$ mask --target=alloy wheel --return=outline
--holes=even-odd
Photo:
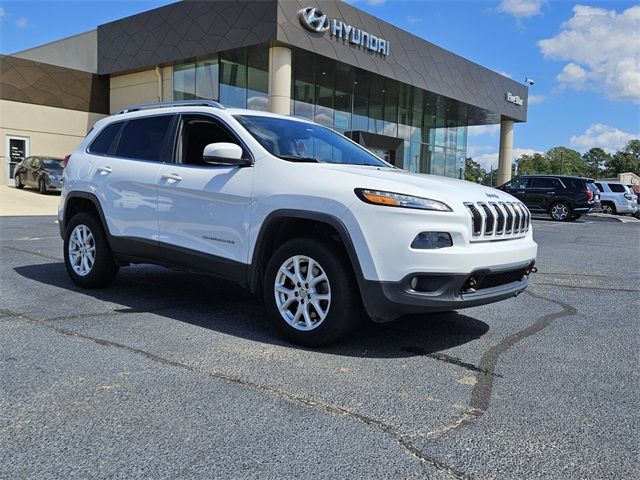
[[[297,330],[304,331],[314,330],[324,321],[328,314],[331,302],[331,289],[328,277],[320,264],[310,257],[303,255],[297,255],[286,259],[277,272],[274,285],[274,292],[276,305],[283,319],[292,327]]]
[[[566,203],[558,203],[553,206],[551,211],[551,215],[554,220],[564,220],[568,218],[570,213],[569,208]]]
[[[75,273],[81,276],[85,276],[89,274],[95,263],[95,255],[96,249],[93,234],[87,226],[81,224],[76,226],[70,236],[68,250],[70,263]]]

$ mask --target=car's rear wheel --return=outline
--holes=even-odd
[[[24,184],[22,183],[21,176],[18,174],[16,174],[14,178],[15,183],[15,187],[18,189],[22,189],[24,188]]]
[[[337,245],[311,238],[296,238],[285,243],[272,256],[266,268],[264,286],[264,299],[271,318],[278,330],[290,341],[307,346],[321,346],[335,341],[349,333],[361,317],[362,313],[360,298],[348,257]]]
[[[610,203],[602,203],[601,207],[602,209],[602,213],[608,214],[612,215],[616,213],[616,210],[614,205]]]
[[[64,240],[64,259],[66,269],[71,279],[78,285],[85,288],[98,288],[108,285],[113,280],[119,269],[114,260],[107,238],[101,225],[93,216],[85,212],[81,212],[73,217],[66,228]]]
[[[42,194],[46,194],[47,192],[46,185],[44,179],[40,178],[38,185],[39,192]]]
[[[558,202],[553,204],[549,212],[550,215],[553,221],[566,221],[570,219],[572,214],[571,206],[566,202]]]

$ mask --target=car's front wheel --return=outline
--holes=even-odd
[[[266,268],[264,286],[264,299],[271,318],[278,330],[290,341],[307,346],[321,346],[335,341],[344,336],[355,327],[362,314],[360,298],[348,257],[337,245],[331,245],[331,240],[323,241],[311,238],[296,238],[285,243],[273,254]]]
[[[64,244],[64,259],[66,269],[71,279],[78,285],[84,288],[99,288],[107,285],[113,280],[119,269],[114,260],[107,238],[101,225],[93,216],[84,211],[75,215],[70,221],[65,231]]]
[[[44,179],[40,178],[38,185],[39,193],[44,194],[48,193],[47,192],[46,184],[45,183]]]
[[[22,189],[24,188],[24,184],[22,183],[21,176],[18,174],[16,174],[14,178],[15,183],[15,187],[18,189]]]
[[[566,221],[571,218],[572,214],[571,206],[566,202],[558,202],[551,206],[550,213],[552,220],[557,221]]]

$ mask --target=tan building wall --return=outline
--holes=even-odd
[[[162,80],[162,95],[159,95],[159,80],[158,75],[155,69],[149,70],[118,76],[111,77],[110,82],[110,111],[112,114],[129,105],[143,103],[152,103],[160,101],[171,101],[173,97],[172,75],[173,67],[164,67],[160,69]]]
[[[29,138],[28,155],[49,155],[57,157],[62,157],[73,152],[95,122],[106,116],[100,114],[5,100],[0,100],[0,184],[6,184],[8,179],[7,136],[14,136]]]

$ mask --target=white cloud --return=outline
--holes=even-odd
[[[498,152],[493,152],[480,155],[472,158],[481,165],[486,171],[490,171],[491,169],[496,170],[498,166]],[[532,149],[522,148],[514,148],[512,160],[516,159],[523,155],[531,155],[535,153],[544,153],[544,152]]]
[[[497,73],[499,73],[499,74],[509,78],[513,78],[513,75],[510,73],[504,71],[498,70]]]
[[[528,99],[528,105],[533,105],[540,104],[544,102],[546,98],[542,95],[529,94]]]
[[[500,12],[506,13],[511,15],[518,19],[527,18],[541,14],[541,7],[545,0],[503,0],[500,4],[497,9]]]
[[[386,0],[367,0],[367,4],[372,5],[379,5],[383,4]]]
[[[0,19],[4,17],[6,13],[5,9],[1,7],[0,8]]]
[[[407,15],[406,19],[408,23],[413,24],[414,24],[422,22],[422,19],[418,17],[408,16]]]
[[[20,28],[24,28],[27,27],[28,23],[28,19],[25,17],[20,17],[15,23],[16,27]]]
[[[571,19],[563,24],[560,33],[553,38],[541,40],[538,44],[544,56],[551,59],[563,60],[568,62],[557,77],[560,86],[581,89],[590,89],[603,90],[609,98],[616,100],[629,100],[640,103],[640,19],[640,6],[633,6],[619,13],[614,10],[581,5],[575,5]]]
[[[640,138],[640,132],[633,133],[625,132],[613,127],[603,124],[592,124],[581,134],[570,138],[571,145],[584,151],[594,147],[599,147],[611,153],[623,148],[629,140]]]
[[[467,131],[467,135],[470,137],[485,135],[495,136],[499,132],[500,128],[500,124],[493,124],[489,125],[484,125],[472,126],[468,127]]]

